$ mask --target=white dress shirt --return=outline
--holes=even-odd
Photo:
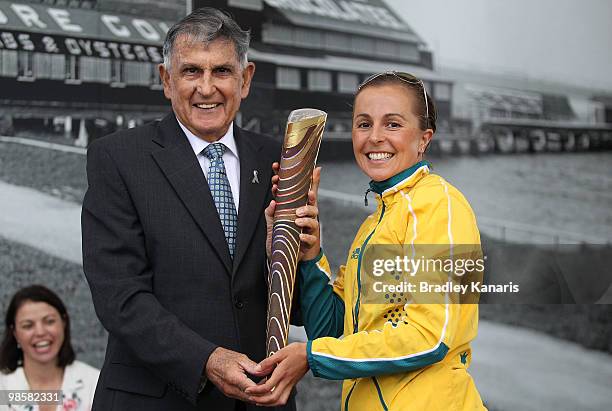
[[[222,157],[231,189],[234,202],[237,212],[239,208],[240,174],[240,163],[236,144],[233,131],[233,121],[229,127],[227,133],[220,139],[217,142],[224,144],[227,148]],[[208,180],[210,161],[202,152],[210,143],[196,136],[183,125],[177,118],[178,123],[185,134],[193,150],[196,155],[205,176]]]

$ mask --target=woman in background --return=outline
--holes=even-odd
[[[37,404],[0,406],[0,410],[49,411],[85,411],[91,409],[93,397],[99,374],[98,370],[82,362],[76,360],[70,337],[70,320],[64,304],[58,296],[46,287],[38,285],[33,285],[17,291],[11,299],[6,315],[4,335],[0,347],[0,390],[61,391],[60,405]]]
[[[461,256],[476,259],[481,256],[479,233],[473,211],[461,193],[441,177],[433,174],[423,155],[436,129],[435,107],[422,81],[407,73],[385,72],[369,77],[358,89],[354,103],[352,137],[354,154],[358,165],[371,180],[369,191],[376,193],[378,209],[364,221],[354,240],[345,265],[341,267],[334,282],[330,285],[331,274],[327,260],[320,248],[320,231],[316,217],[318,210],[309,205],[297,213],[305,218],[296,220],[313,238],[303,237],[314,245],[306,247],[298,272],[302,314],[309,342],[291,344],[260,363],[261,376],[273,373],[264,384],[247,389],[253,401],[262,405],[276,405],[284,402],[295,384],[310,368],[316,377],[344,381],[341,406],[342,410],[474,410],[485,409],[468,369],[471,359],[471,341],[477,336],[478,306],[474,304],[457,304],[447,293],[423,302],[406,301],[391,292],[373,301],[365,301],[364,254],[375,246],[399,246],[403,250],[418,249],[427,252],[426,245],[435,245],[452,255],[462,244],[470,252]],[[436,285],[457,273],[433,272],[422,278]],[[275,206],[272,202],[266,213],[271,215]]]

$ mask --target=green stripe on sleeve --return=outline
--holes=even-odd
[[[448,348],[444,343],[440,343],[435,349],[429,352],[407,358],[400,359],[378,360],[375,361],[367,360],[344,359],[332,358],[323,354],[312,352],[312,343],[307,346],[308,361],[313,374],[318,377],[334,380],[361,378],[389,374],[401,373],[414,370],[425,367],[440,361],[447,355]]]
[[[299,263],[299,273],[300,305],[304,324],[308,338],[312,339],[329,336],[334,337],[340,337],[343,333],[343,323],[345,310],[344,305],[344,301],[335,293],[327,275],[318,268],[317,264],[323,257],[322,250],[318,257],[312,260]]]

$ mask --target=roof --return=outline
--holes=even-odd
[[[593,97],[593,100],[599,102],[603,103],[606,107],[612,107],[612,94],[607,94],[609,95],[600,94],[602,95],[597,95]]]
[[[574,118],[575,114],[572,109],[569,103],[568,97],[564,95],[542,94],[543,102],[543,108],[544,114],[546,118]]]
[[[302,26],[382,38],[403,42],[425,44],[412,28],[382,0],[371,0],[367,1],[345,0],[305,1],[283,0],[264,0],[266,7],[266,14],[274,18],[274,11],[296,26]]]
[[[599,98],[612,97],[612,90],[603,90],[593,87],[588,84],[577,85],[530,77],[523,73],[511,72],[503,72],[485,71],[477,69],[457,68],[446,67],[441,65],[437,65],[437,70],[448,78],[452,79],[456,83],[476,84],[484,86],[497,87],[518,90],[528,90],[532,92],[555,94],[566,94],[572,96],[580,96],[590,99],[594,96],[598,96]]]
[[[506,111],[510,111],[538,115],[542,115],[543,111],[543,99],[541,94],[527,91],[521,91],[496,87],[469,84],[464,87],[474,102],[490,109],[500,109]]]

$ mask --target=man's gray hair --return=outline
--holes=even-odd
[[[209,7],[202,7],[194,11],[172,26],[167,33],[163,48],[163,59],[166,70],[170,70],[172,56],[176,40],[179,36],[186,36],[191,42],[208,44],[218,38],[222,38],[231,41],[234,45],[238,60],[242,68],[245,68],[248,62],[247,54],[250,41],[250,30],[242,30],[240,26],[226,13],[217,9]]]

